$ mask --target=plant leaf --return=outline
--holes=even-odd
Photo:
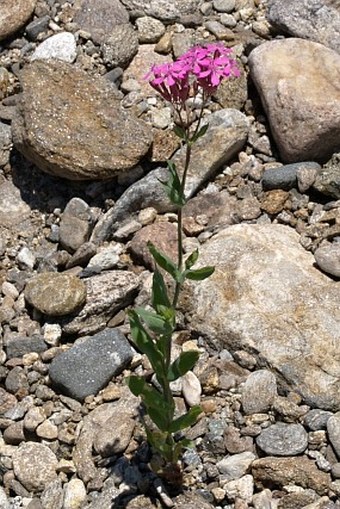
[[[173,128],[174,133],[180,138],[183,140],[187,139],[186,138],[186,132],[184,128],[180,126],[176,125]]]
[[[190,140],[191,143],[193,143],[195,142],[207,132],[209,125],[210,124],[206,124],[202,126],[196,134],[194,134]]]
[[[172,276],[175,281],[179,280],[181,275],[176,265],[170,258],[155,247],[154,244],[149,241],[148,244],[148,248],[153,257],[157,264]]]
[[[185,271],[185,277],[191,280],[199,281],[203,280],[207,278],[213,274],[215,270],[215,267],[210,266],[206,266],[195,270],[189,270]]]
[[[160,181],[164,186],[167,194],[171,202],[179,207],[184,207],[186,200],[179,176],[177,172],[175,164],[171,160],[167,161],[169,172],[169,176],[167,182]]]
[[[131,335],[134,342],[138,349],[147,356],[153,368],[156,373],[163,373],[164,367],[163,357],[153,340],[144,327],[140,320],[139,316],[135,310],[131,310],[129,313],[129,318],[131,331]]]
[[[192,252],[185,262],[185,265],[186,269],[190,269],[197,261],[199,256],[199,252],[197,248],[196,250]]]
[[[173,381],[186,374],[196,363],[200,355],[198,351],[187,351],[181,353],[177,359],[170,365],[168,373],[168,380]]]
[[[149,330],[159,335],[162,334],[171,334],[173,331],[171,324],[161,315],[157,313],[147,310],[143,308],[136,308],[135,311],[138,315],[145,323]]]
[[[161,314],[161,307],[168,308],[172,307],[169,299],[167,289],[162,275],[156,267],[153,277],[152,294],[151,302],[152,300],[152,306],[157,312]]]
[[[202,411],[200,406],[196,405],[197,406],[194,406],[185,414],[176,419],[170,424],[169,429],[170,433],[175,433],[183,429],[191,426],[196,423],[197,419],[201,412]]]
[[[180,440],[179,440],[174,447],[173,456],[173,461],[176,463],[179,459],[181,455],[184,448],[194,447],[192,446],[194,445],[193,442],[191,440],[184,438]]]

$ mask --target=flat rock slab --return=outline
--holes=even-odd
[[[137,292],[139,285],[139,278],[133,273],[128,271],[116,270],[104,272],[100,274],[84,280],[87,290],[87,297],[85,305],[80,312],[62,320],[63,331],[68,334],[92,334],[103,329],[112,316],[121,309],[132,302]]]
[[[120,373],[132,358],[132,350],[126,338],[120,331],[112,329],[107,329],[89,338],[79,342],[67,351],[55,357],[52,362],[50,367],[49,374],[53,384],[63,393],[75,399],[82,401],[88,395],[95,394],[107,384],[112,377]]]
[[[44,314],[52,316],[61,316],[70,314],[76,311],[85,303],[87,290],[84,282],[75,276],[68,274],[63,274],[51,272],[42,273],[30,279],[27,283],[25,289],[25,299],[34,307]]]
[[[340,90],[338,85],[340,77],[340,55],[320,44],[295,38],[281,40],[276,40],[264,43],[252,51],[249,57],[250,73],[259,93],[271,126],[271,130],[282,158],[286,162],[309,161],[326,161],[332,153],[340,148]]]
[[[147,15],[166,22],[172,22],[178,20],[182,14],[183,15],[196,13],[202,0],[173,0],[170,2],[167,0],[122,0],[122,2],[129,11],[134,11],[140,13],[140,15]]]
[[[298,455],[304,452],[308,445],[308,435],[304,428],[301,424],[288,424],[281,422],[277,422],[277,423],[265,429],[261,433],[256,439],[256,443],[267,455],[278,456],[293,456]]]
[[[331,480],[330,475],[323,472],[318,469],[314,461],[302,456],[303,457],[285,458],[268,457],[255,460],[252,464],[252,472],[255,482],[260,482],[260,486],[268,483],[277,485],[281,488],[289,484],[295,484],[306,489],[313,489],[320,495],[327,494]]]
[[[270,0],[268,6],[268,20],[278,29],[293,36],[311,40],[323,44],[340,53],[340,10],[335,8],[335,3],[330,0],[326,2],[318,0]]]
[[[275,372],[279,383],[300,393],[307,403],[313,407],[329,410],[340,410],[340,355],[338,346],[340,339],[340,283],[331,280],[314,267],[314,256],[300,247],[298,234],[289,227],[281,225],[242,225],[231,226],[221,231],[200,248],[200,265],[212,265],[216,267],[215,272],[210,278],[198,284],[191,282],[182,303],[190,311],[191,328],[202,334],[218,349],[226,347],[233,351],[244,349],[258,356],[261,362]]]
[[[22,27],[23,27],[32,15],[36,4],[38,0],[1,0],[0,19],[0,40],[5,39],[13,34]]]
[[[53,175],[74,180],[108,179],[135,166],[148,150],[152,140],[150,129],[142,122],[121,108],[116,89],[106,79],[99,77],[91,77],[81,70],[65,62],[54,60],[37,60],[26,67],[21,76],[23,92],[12,124],[13,140],[16,147],[25,157],[33,162],[42,170]]]

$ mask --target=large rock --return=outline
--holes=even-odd
[[[274,370],[280,384],[301,394],[307,403],[314,407],[333,410],[340,410],[340,357],[338,345],[340,338],[340,284],[331,280],[314,267],[314,256],[300,247],[298,234],[288,227],[281,225],[242,225],[231,226],[223,230],[200,248],[200,265],[213,265],[217,268],[212,276],[199,284],[191,283],[183,303],[190,312],[191,327],[203,335],[218,348],[228,348],[233,351],[244,349],[258,355],[258,363]]]
[[[112,30],[116,26],[124,23],[128,23],[129,19],[129,14],[119,0],[76,0],[74,4],[75,12],[72,20],[83,30],[90,33],[93,41],[100,44],[104,42],[109,37]]]
[[[22,27],[23,27],[32,15],[36,4],[37,0],[1,0],[0,19],[0,41],[10,36]]]
[[[291,38],[284,40],[274,40],[261,45],[251,52],[249,59],[250,72],[257,88],[270,123],[273,136],[277,144],[282,159],[286,162],[306,161],[310,160],[323,161],[327,160],[331,154],[340,148],[340,90],[338,85],[340,77],[340,55],[320,44],[300,39]]]
[[[152,139],[150,131],[143,122],[135,118],[121,108],[115,88],[105,78],[88,76],[85,72],[67,63],[55,60],[36,60],[23,71],[21,78],[23,91],[12,126],[14,145],[26,157],[47,173],[72,180],[108,179],[135,166],[148,150]]]
[[[268,7],[268,20],[278,29],[293,36],[318,42],[333,49],[339,53],[340,51],[340,11],[335,8],[334,2],[329,1],[327,6],[323,0],[270,0]]]

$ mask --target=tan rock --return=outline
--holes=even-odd
[[[299,393],[310,406],[325,409],[340,410],[340,357],[338,345],[340,340],[340,283],[333,281],[319,271],[314,265],[314,256],[300,247],[298,234],[289,227],[281,225],[241,225],[228,226],[200,247],[199,265],[215,265],[215,272],[211,277],[199,283],[189,283],[183,304],[189,311],[192,329],[209,338],[217,348],[225,347],[233,351],[242,349],[256,354],[286,387]]]
[[[33,442],[25,442],[18,447],[13,456],[13,468],[16,477],[28,491],[38,491],[43,490],[48,483],[56,479],[57,477],[56,469],[58,464],[58,461],[55,455],[50,448],[42,444]]]
[[[264,484],[269,483],[277,485],[281,488],[286,485],[291,484],[295,484],[307,489],[313,489],[320,495],[326,494],[330,486],[331,480],[330,474],[320,471],[313,461],[303,456],[304,457],[284,458],[268,457],[255,460],[252,464],[252,474],[256,483]]]
[[[340,147],[340,90],[338,85],[340,77],[340,55],[318,43],[294,38],[280,40],[274,40],[261,45],[252,51],[249,57],[250,72],[259,93],[270,123],[273,136],[277,144],[282,159],[286,162],[325,160]]]
[[[37,0],[1,0],[0,19],[0,40],[6,39],[8,37],[13,34],[23,26],[29,19],[32,16]]]
[[[53,60],[37,60],[25,68],[21,76],[23,91],[12,126],[13,140],[17,149],[44,171],[57,176],[75,180],[108,179],[135,166],[148,150],[152,140],[152,135],[146,125],[121,108],[116,89],[108,81],[101,77],[91,77],[84,71],[64,62]]]

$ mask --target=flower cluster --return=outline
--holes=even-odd
[[[231,50],[218,43],[214,43],[203,46],[195,46],[181,56],[175,62],[152,66],[151,71],[144,77],[149,80],[150,85],[156,90],[168,101],[174,104],[184,104],[191,94],[196,95],[197,91],[201,89],[205,98],[211,96],[217,89],[222,80],[231,76],[238,77],[240,73],[235,60],[230,57]]]

